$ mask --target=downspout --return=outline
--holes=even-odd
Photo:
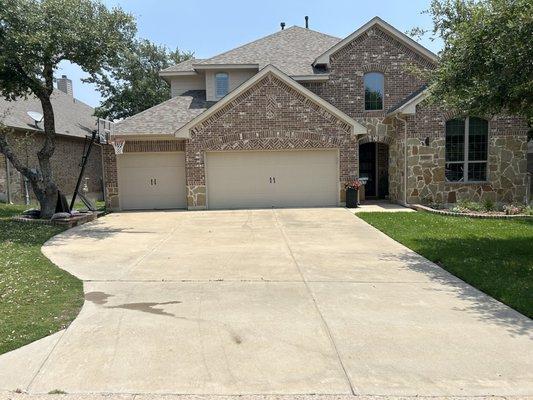
[[[407,176],[408,166],[407,159],[408,161],[407,151],[408,147],[407,146],[407,120],[399,117],[399,114],[396,114],[394,117],[403,122],[404,126],[404,179],[403,202],[402,206],[403,205],[407,207],[409,206],[407,199]]]

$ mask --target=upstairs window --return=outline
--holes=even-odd
[[[487,181],[488,135],[488,122],[484,119],[473,117],[468,117],[464,119],[454,119],[446,122],[446,144],[445,155],[446,161],[445,170],[446,180],[452,182]]]
[[[364,75],[365,101],[365,110],[383,110],[384,84],[384,74],[376,72],[372,72]]]
[[[224,72],[219,72],[221,73],[216,73],[215,78],[215,96],[218,100],[219,99],[225,96],[229,91],[229,79],[228,74]]]

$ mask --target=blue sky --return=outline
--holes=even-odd
[[[138,28],[138,36],[173,49],[177,46],[181,49],[194,51],[196,58],[206,58],[277,31],[281,21],[286,22],[287,27],[294,25],[304,26],[304,16],[309,15],[311,29],[343,38],[375,16],[379,16],[403,32],[417,26],[431,28],[431,18],[420,13],[428,7],[429,0],[383,0],[377,1],[349,0],[264,0],[260,1],[247,0],[205,1],[177,0],[103,0],[110,6],[119,6],[136,17]],[[66,74],[73,80],[75,97],[93,106],[98,106],[100,99],[99,93],[92,86],[79,81],[85,74],[76,66],[64,62],[56,75]],[[426,39],[420,43],[436,53],[440,50],[440,44]]]

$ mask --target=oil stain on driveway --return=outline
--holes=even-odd
[[[378,231],[341,208],[189,212],[157,212],[117,213],[58,235],[43,246],[43,251],[54,263],[84,280],[86,301],[80,315],[66,330],[0,357],[0,389],[21,389],[43,394],[55,389],[73,393],[283,394],[459,395],[533,395],[533,321],[478,291]]]

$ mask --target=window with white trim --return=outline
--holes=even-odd
[[[371,72],[365,74],[363,79],[364,81],[365,98],[364,109],[367,110],[383,110],[384,86],[384,74],[377,72]]]
[[[215,74],[215,96],[218,100],[219,99],[225,96],[229,91],[229,77],[227,73],[223,72],[220,72]]]
[[[445,160],[446,158],[445,170],[446,180],[450,182],[472,182],[487,181],[488,137],[488,121],[475,117],[468,117],[463,119],[454,119],[446,122],[446,139]]]

